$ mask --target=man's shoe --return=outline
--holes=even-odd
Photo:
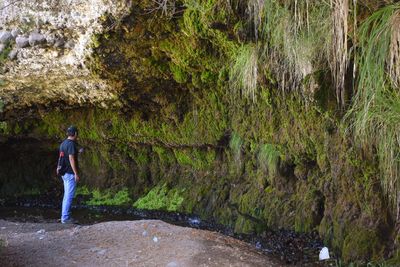
[[[72,219],[68,219],[60,222],[63,224],[76,224],[76,221],[71,218]]]

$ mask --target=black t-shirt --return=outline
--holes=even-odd
[[[64,163],[66,166],[65,173],[72,174],[74,174],[74,172],[71,166],[69,159],[69,155],[75,155],[76,166],[77,164],[77,159],[78,151],[76,142],[72,141],[74,140],[67,139],[63,141],[60,146],[60,157],[63,157],[64,159]]]

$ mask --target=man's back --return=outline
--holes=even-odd
[[[76,159],[77,157],[77,147],[76,143],[72,140],[68,139],[66,139],[61,143],[60,148],[60,159],[63,161],[62,164],[64,170],[63,172],[65,173],[74,174],[74,172],[71,166],[71,164],[69,158],[70,155],[74,155]]]

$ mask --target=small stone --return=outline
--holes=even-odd
[[[153,237],[153,240],[156,244],[158,242],[158,238],[157,237]]]
[[[62,38],[59,38],[55,40],[54,46],[58,48],[60,48],[64,46],[65,42],[66,41]]]
[[[71,40],[69,41],[65,44],[65,46],[66,48],[73,49],[75,45],[75,43]]]
[[[11,35],[15,38],[19,35],[23,33],[22,32],[19,28],[16,28],[11,31]]]
[[[40,236],[39,239],[39,240],[43,240],[44,238],[44,236]]]
[[[0,55],[4,50],[6,46],[4,45],[6,44],[0,44]]]
[[[54,45],[56,40],[55,41],[55,36],[53,35],[47,35],[46,38],[47,43],[50,45]]]
[[[7,31],[4,31],[0,32],[0,43],[6,44],[10,42],[13,38],[13,35],[12,37],[11,32]]]
[[[15,60],[17,57],[19,51],[17,49],[13,49],[8,55],[8,58],[11,60]]]
[[[16,44],[18,48],[25,48],[29,46],[30,45],[29,40],[27,37],[19,36],[16,39]]]
[[[166,267],[178,267],[179,265],[175,262],[171,262],[167,264]]]
[[[29,43],[31,46],[40,45],[46,43],[46,39],[45,36],[39,33],[31,33],[29,37]]]
[[[37,234],[41,234],[45,233],[45,229],[42,229],[36,232]]]
[[[106,249],[102,249],[103,250],[99,250],[97,253],[97,254],[102,255],[104,255],[105,254],[107,250]]]
[[[202,221],[198,218],[189,218],[189,224],[192,226],[199,226],[201,222]]]

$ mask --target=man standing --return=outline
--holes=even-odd
[[[57,174],[62,176],[63,181],[64,185],[64,194],[62,204],[61,223],[74,223],[70,215],[70,209],[75,192],[76,184],[79,180],[78,169],[78,151],[76,142],[78,134],[78,129],[74,126],[70,126],[67,130],[67,138],[61,143],[59,151],[59,157],[57,169]]]

